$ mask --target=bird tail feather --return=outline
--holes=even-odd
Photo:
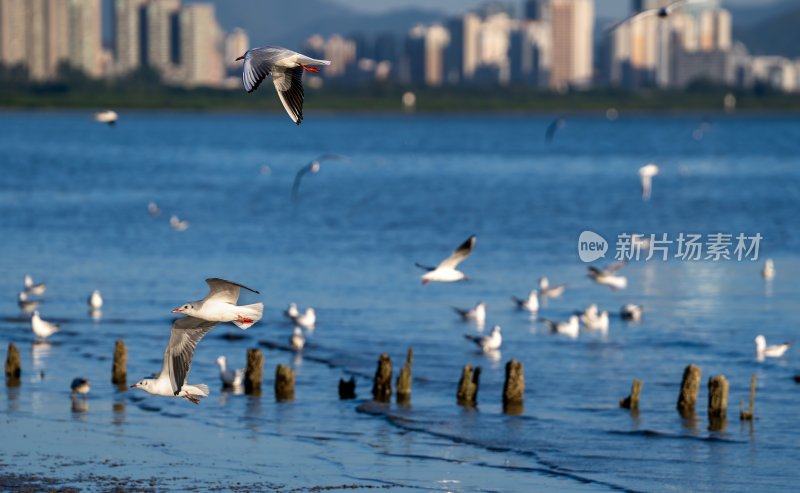
[[[239,319],[232,322],[238,327],[243,330],[247,329],[261,319],[263,314],[263,303],[257,303],[255,304],[239,306]]]

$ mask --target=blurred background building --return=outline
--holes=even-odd
[[[406,32],[359,32],[310,35],[300,49],[315,57],[331,60],[332,64],[315,77],[315,84],[365,84],[387,81],[416,86],[513,85],[561,91],[599,87],[680,89],[699,82],[745,88],[760,84],[786,91],[800,90],[800,62],[779,56],[751,56],[745,46],[732,40],[733,15],[717,0],[693,3],[662,18],[652,14],[630,17],[610,26],[596,26],[595,0],[520,0],[509,2],[489,2],[471,11],[432,23],[415,25]],[[239,27],[224,33],[213,4],[173,0],[0,0],[0,63],[6,67],[23,67],[32,81],[55,80],[63,70],[79,71],[92,78],[123,77],[135,71],[150,70],[172,85],[224,87],[238,85],[240,62],[233,61],[250,47],[249,34]],[[668,5],[673,0],[630,0],[630,15]],[[112,42],[103,47],[103,5],[110,7]]]

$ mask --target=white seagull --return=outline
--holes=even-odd
[[[621,308],[620,312],[620,316],[623,320],[634,321],[641,321],[643,313],[645,309],[642,305],[626,304]]]
[[[266,77],[272,75],[272,80],[281,102],[291,119],[298,125],[302,122],[304,94],[302,83],[303,71],[320,72],[314,65],[330,65],[331,61],[314,59],[285,48],[273,46],[250,49],[235,61],[244,60],[242,80],[245,90],[250,93],[256,90]]]
[[[562,334],[572,338],[577,338],[579,334],[579,317],[576,315],[572,315],[567,322],[561,321],[557,322],[546,319],[541,319],[550,329],[552,333]]]
[[[300,315],[298,308],[296,303],[292,302],[287,309],[283,312],[284,316],[285,316],[290,319],[293,320]]]
[[[244,369],[229,369],[227,366],[227,360],[225,356],[219,356],[216,361],[220,371],[220,378],[224,387],[238,387],[242,385],[244,374]]]
[[[482,336],[464,335],[465,338],[472,341],[481,348],[482,352],[489,353],[498,350],[502,344],[501,327],[496,325],[493,328],[489,336]]]
[[[161,371],[155,378],[146,378],[131,386],[131,388],[139,388],[153,395],[176,397],[182,397],[195,404],[199,404],[200,399],[209,396],[208,386],[204,384],[195,384],[191,385],[187,383],[193,356],[196,346],[206,333],[216,326],[219,322],[203,320],[193,317],[184,317],[175,320],[172,325],[170,338],[164,353],[164,359]]]
[[[467,280],[467,276],[455,268],[470,255],[476,244],[476,236],[472,235],[466,240],[447,258],[435,267],[429,267],[416,263],[417,267],[428,271],[421,276],[422,284],[425,285],[431,282],[454,282],[463,280]]]
[[[305,312],[297,316],[292,318],[293,322],[298,325],[304,328],[309,329],[313,329],[315,325],[316,321],[316,314],[314,308],[308,307]]]
[[[768,281],[772,280],[775,276],[776,272],[773,260],[769,257],[765,262],[761,272],[763,278]]]
[[[305,339],[303,335],[301,327],[295,327],[291,336],[290,341],[292,348],[296,351],[301,351],[305,344]]]
[[[263,303],[259,303],[240,306],[236,304],[239,297],[240,287],[259,295],[259,292],[237,283],[217,278],[205,279],[210,289],[207,296],[201,300],[191,302],[173,310],[172,313],[182,313],[190,317],[195,317],[203,320],[217,322],[231,322],[241,329],[247,329],[262,318],[263,310]]]
[[[474,321],[477,325],[481,327],[484,325],[486,316],[486,302],[480,301],[471,309],[462,309],[457,307],[453,307],[453,310],[460,315],[463,320],[468,321]]]
[[[24,277],[24,287],[27,294],[31,295],[40,296],[44,294],[46,290],[46,284],[42,283],[34,284],[31,276],[27,274]]]
[[[23,313],[29,313],[36,309],[41,304],[41,300],[35,300],[29,299],[28,293],[24,291],[20,291],[18,295],[18,304]]]
[[[596,304],[591,304],[584,312],[579,315],[580,320],[587,329],[592,330],[607,331],[609,327],[609,316],[608,311],[599,312],[598,308]]]
[[[147,206],[148,213],[152,216],[154,217],[160,215],[162,211],[156,203],[152,201],[150,201]]]
[[[31,320],[31,327],[34,334],[42,340],[59,331],[59,326],[56,324],[42,320],[38,311],[34,311]]]
[[[113,127],[119,118],[117,113],[112,110],[107,110],[103,111],[94,113],[94,119],[96,122],[108,124],[108,125]]]
[[[516,305],[519,310],[526,310],[532,313],[537,313],[539,308],[538,290],[531,290],[526,300],[512,296],[512,299]]]
[[[791,341],[780,344],[767,346],[765,337],[762,335],[758,335],[755,339],[757,358],[762,359],[765,357],[778,358],[782,356],[789,348],[794,341]]]
[[[84,397],[84,399],[90,390],[90,384],[89,380],[85,378],[80,377],[74,379],[71,384],[72,396],[78,394]]]
[[[186,231],[189,227],[189,222],[186,220],[182,220],[176,215],[172,215],[169,220],[170,226],[173,230],[179,232]]]
[[[618,261],[601,269],[594,266],[588,266],[588,276],[598,284],[609,286],[612,290],[623,289],[627,288],[627,277],[615,274],[625,265],[625,261]]]
[[[91,311],[95,311],[99,310],[103,305],[104,301],[99,291],[100,290],[94,290],[88,298],[87,303]]]
[[[658,175],[660,170],[658,166],[653,163],[649,163],[649,164],[642,166],[639,170],[642,192],[642,201],[649,201],[651,196],[652,182],[652,177]]]
[[[679,8],[685,5],[701,3],[707,3],[708,0],[676,0],[665,6],[640,11],[614,24],[606,29],[606,32],[611,31],[626,23],[637,21],[654,15],[660,18],[666,18]]]
[[[295,176],[292,187],[291,196],[293,201],[297,201],[301,182],[303,177],[307,174],[316,174],[320,171],[322,162],[331,160],[340,161],[347,161],[350,159],[346,156],[335,154],[323,154],[299,169]]]
[[[541,277],[538,283],[539,287],[538,291],[541,299],[553,298],[557,298],[561,296],[565,290],[566,286],[567,285],[563,284],[551,287],[548,277]]]

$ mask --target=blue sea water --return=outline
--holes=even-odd
[[[0,472],[39,474],[91,489],[93,475],[163,481],[167,488],[238,482],[278,489],[344,485],[450,491],[624,490],[637,491],[794,491],[799,480],[797,347],[778,360],[756,361],[753,340],[758,333],[775,343],[797,337],[800,264],[800,120],[792,116],[622,116],[616,122],[590,115],[570,117],[549,146],[543,136],[551,117],[486,115],[310,115],[298,129],[284,115],[126,112],[114,129],[97,124],[82,112],[0,113],[0,295],[0,346],[13,340],[23,355],[23,385],[0,393]],[[189,382],[209,383],[213,394],[196,407],[183,400],[153,397],[136,390],[120,393],[110,384],[110,357],[117,337],[127,342],[129,382],[159,370],[174,307],[205,295],[207,276],[232,279],[259,290],[262,295],[244,294],[241,302],[265,302],[265,320],[243,333],[233,326],[217,328],[198,346]],[[578,235],[589,229],[610,241],[606,261],[612,262],[619,233],[762,235],[757,260],[635,260],[623,269],[629,288],[617,291],[592,284],[577,253]],[[568,286],[563,297],[548,301],[538,315],[559,321],[592,302],[613,313],[608,335],[584,332],[575,340],[549,334],[541,322],[515,310],[509,297],[527,295],[541,275]],[[388,351],[398,369],[409,346],[414,348],[414,383],[411,406],[370,404],[370,381],[379,354]],[[265,391],[260,398],[224,393],[219,387],[215,358],[223,353],[234,366],[242,367],[248,346],[265,350]],[[15,302],[25,272],[48,285],[41,317],[63,323],[47,344],[37,344]],[[473,255],[460,266],[470,279],[466,283],[421,285],[414,263],[435,264],[472,233],[479,237]],[[499,323],[505,339],[499,355],[481,355],[463,336],[480,330],[459,320],[451,306],[468,307],[481,300],[488,303],[487,329]],[[318,321],[301,356],[284,350],[293,327],[280,314],[290,302],[317,308]],[[505,362],[514,357],[525,365],[525,409],[521,416],[503,415],[501,401]],[[705,413],[708,377],[721,373],[730,381],[728,423],[723,431],[709,431]],[[696,420],[683,420],[675,410],[682,371],[691,362],[703,368]],[[483,367],[478,408],[465,410],[455,403],[456,384],[465,363]],[[290,364],[298,371],[295,401],[277,404],[270,390],[275,364]],[[323,162],[319,174],[304,176],[297,204],[289,199],[295,172],[318,155],[329,151],[349,156],[349,162]],[[85,413],[72,411],[68,383],[76,376],[89,377],[93,386]],[[649,161],[659,164],[651,202],[641,201],[637,170]],[[748,397],[751,374],[758,378],[754,423],[739,423],[737,406]],[[644,380],[640,411],[633,414],[618,407],[634,379]],[[626,302],[646,306],[644,321],[629,324],[614,316]],[[357,401],[338,401],[336,388],[339,377],[358,379]],[[85,299],[96,288],[107,299],[99,321],[88,316]],[[759,273],[765,258],[774,258],[778,276],[766,284]],[[186,232],[172,232],[167,221],[173,213],[191,222]],[[164,212],[154,219],[145,211],[148,201],[156,201]]]

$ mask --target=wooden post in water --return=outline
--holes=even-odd
[[[690,363],[684,370],[680,393],[677,403],[677,409],[683,418],[692,418],[695,414],[695,408],[700,384],[701,374],[702,372],[700,368]]]
[[[751,375],[751,382],[749,400],[749,410],[747,411],[744,410],[744,404],[742,403],[740,411],[740,420],[744,420],[751,421],[754,419],[754,404],[756,387],[756,383],[757,379],[756,374]]]
[[[709,392],[708,405],[709,430],[714,431],[720,431],[724,430],[726,423],[726,415],[728,399],[729,384],[723,375],[719,375],[710,378],[708,382],[708,394]]]
[[[398,404],[406,404],[410,403],[412,384],[413,348],[409,347],[407,354],[405,365],[401,369],[397,378],[397,388],[396,399]]]
[[[356,381],[354,377],[352,377],[346,381],[342,378],[340,378],[338,388],[339,396],[340,400],[348,400],[356,398]]]
[[[18,387],[21,382],[21,360],[19,351],[13,342],[9,342],[7,357],[5,364],[5,369],[6,385],[9,387]]]
[[[275,396],[277,401],[286,401],[294,399],[295,375],[295,370],[287,366],[277,365],[275,377]]]
[[[631,391],[629,396],[621,400],[619,404],[621,408],[629,409],[634,411],[639,409],[639,396],[641,391],[642,385],[642,380],[634,380],[632,384]]]
[[[504,413],[512,415],[521,415],[524,410],[524,406],[523,399],[525,386],[524,381],[523,364],[515,359],[511,359],[506,365],[505,370],[505,380],[503,394],[503,403]]]
[[[479,388],[479,383],[481,370],[480,366],[473,369],[470,365],[465,365],[462,370],[462,374],[459,382],[457,394],[457,400],[458,404],[467,407],[475,407],[477,403],[477,396]]]
[[[380,355],[377,366],[372,390],[373,398],[376,401],[389,403],[391,399],[392,389],[392,384],[391,380],[392,374],[392,362],[387,352]]]
[[[249,348],[247,351],[246,368],[244,382],[245,394],[260,395],[261,391],[261,387],[263,370],[263,355],[260,349],[256,348]]]
[[[112,377],[111,382],[122,389],[126,386],[127,374],[127,349],[122,339],[118,339],[115,343],[112,367]]]

